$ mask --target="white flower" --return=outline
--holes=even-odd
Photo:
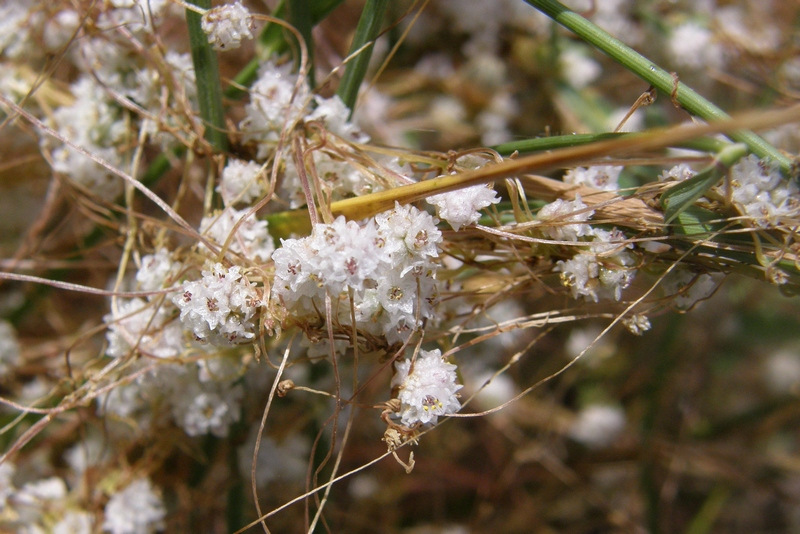
[[[201,25],[202,31],[207,34],[209,43],[213,45],[214,49],[223,51],[239,48],[243,39],[252,39],[255,22],[247,8],[238,1],[236,3],[220,6],[210,10],[202,16]]]
[[[760,160],[754,155],[750,155],[733,166],[731,173],[732,198],[742,212],[750,217],[757,226],[764,227],[776,226],[786,219],[795,220],[800,214],[800,191],[794,182],[788,182],[783,180],[776,165],[766,160]]]
[[[413,207],[397,205],[394,209],[377,216],[363,225],[339,217],[332,224],[316,224],[311,235],[302,239],[286,239],[272,257],[275,267],[275,276],[272,293],[295,317],[319,314],[327,294],[346,303],[351,289],[358,326],[378,335],[384,334],[390,342],[405,340],[421,321],[433,317],[433,304],[437,294],[435,280],[436,262],[441,235],[430,215]],[[350,320],[347,306],[341,306],[339,322],[344,325]]]
[[[350,110],[337,94],[329,98],[325,98],[318,96],[314,97],[317,106],[311,113],[306,116],[305,121],[320,121],[324,124],[326,129],[332,133],[348,141],[362,143],[369,141],[369,137],[365,134],[354,124],[350,120]]]
[[[53,526],[52,534],[90,534],[94,531],[92,529],[93,523],[93,516],[87,512],[81,511],[68,511],[58,523]]]
[[[4,320],[0,320],[0,377],[6,375],[12,367],[16,366],[20,357],[20,346],[13,327],[10,323]]]
[[[211,267],[211,271],[203,271],[201,280],[184,282],[182,289],[172,300],[180,310],[180,320],[186,329],[192,331],[198,340],[222,346],[249,342],[255,338],[256,326],[256,313],[261,304],[258,294],[255,289],[240,272],[240,267],[234,266],[229,269],[218,263]]]
[[[591,405],[586,408],[582,409],[569,429],[569,437],[590,448],[598,449],[607,447],[613,443],[624,429],[626,424],[625,412],[620,407],[597,405]]]
[[[714,42],[712,32],[708,29],[693,21],[689,21],[678,26],[673,29],[667,44],[667,50],[673,62],[678,66],[694,69],[712,68],[719,69],[724,66],[725,58],[724,48],[720,43]]]
[[[0,512],[4,511],[8,500],[15,492],[15,488],[12,479],[15,473],[16,469],[13,463],[8,461],[0,465]]]
[[[578,241],[578,237],[589,236],[593,235],[592,227],[584,223],[594,214],[594,210],[586,210],[587,206],[581,201],[580,195],[576,195],[575,201],[566,201],[559,199],[541,208],[537,215],[537,219],[548,223],[543,232],[552,239],[559,241]]]
[[[443,360],[440,349],[430,351],[421,350],[413,366],[410,359],[395,364],[396,372],[392,382],[392,387],[399,386],[398,398],[401,403],[400,415],[402,424],[409,427],[419,424],[436,424],[439,416],[449,415],[457,412],[461,406],[456,392],[464,386],[456,384],[456,365],[447,363]]]
[[[166,512],[161,498],[154,489],[149,479],[138,479],[131,483],[122,491],[113,495],[105,507],[105,519],[103,525],[103,531],[115,534],[149,534],[163,529]]]
[[[137,272],[136,277],[139,287],[143,291],[156,291],[165,287],[169,287],[173,282],[175,277],[180,269],[180,263],[172,260],[170,251],[164,248],[160,248],[154,254],[143,256],[141,260],[141,266]],[[147,297],[151,299],[154,297]]]
[[[266,191],[266,184],[262,176],[260,176],[262,166],[255,162],[248,162],[236,159],[230,159],[222,173],[220,183],[215,190],[220,193],[226,206],[230,206],[236,203],[249,204],[263,195]]]
[[[635,258],[627,249],[633,246],[624,242],[625,236],[618,230],[607,231],[602,229],[595,229],[594,240],[589,243],[589,251],[581,251],[568,260],[559,260],[554,270],[561,273],[562,283],[571,290],[573,298],[583,297],[596,302],[601,298],[613,298],[620,301],[622,290],[630,285],[635,275]]]
[[[590,84],[598,78],[602,72],[600,65],[594,59],[590,58],[587,54],[575,47],[569,47],[560,53],[558,59],[562,74],[569,85],[577,89],[582,89]]]
[[[448,222],[454,230],[458,231],[461,227],[476,223],[480,218],[480,210],[500,201],[495,191],[484,185],[477,185],[459,190],[432,196],[425,199],[428,203],[436,206],[438,216]]]
[[[673,305],[680,310],[687,310],[694,307],[697,303],[710,297],[717,289],[726,275],[721,273],[705,274],[696,274],[687,270],[681,269],[675,270],[663,281],[663,291],[668,295],[674,295]]]
[[[307,436],[295,433],[288,433],[280,443],[267,435],[262,437],[256,460],[255,472],[256,486],[265,487],[269,482],[280,480],[285,483],[290,482],[299,482],[304,480],[308,466],[308,456],[311,446]],[[251,431],[247,440],[237,449],[238,464],[241,475],[246,479],[250,479],[253,461],[253,454],[258,433],[257,424]]]
[[[229,250],[234,253],[241,255],[246,259],[263,263],[268,261],[274,250],[274,242],[268,231],[268,221],[258,219],[254,213],[239,225],[235,235],[230,241]],[[226,242],[233,231],[235,225],[249,212],[245,209],[240,211],[230,207],[221,212],[201,219],[200,232],[215,242],[221,247]]]
[[[246,116],[240,125],[244,135],[244,142],[253,140],[259,143],[258,158],[263,159],[269,155],[270,148],[279,140],[280,133],[284,127],[289,127],[304,116],[309,94],[308,86],[300,84],[299,90],[295,93],[297,75],[291,73],[292,63],[279,67],[269,62],[261,66],[258,78],[251,87],[250,102],[245,108]]]
[[[204,435],[210,433],[218,437],[227,437],[230,425],[240,420],[240,406],[244,391],[240,385],[219,384],[211,382],[202,383],[196,382],[190,384],[188,388],[183,389],[174,396],[173,417],[189,436]]]
[[[694,176],[694,172],[686,163],[682,163],[677,165],[666,171],[663,171],[659,177],[659,181],[666,181],[670,179],[678,181],[684,181]]]
[[[572,185],[583,185],[605,191],[615,191],[619,189],[618,178],[623,168],[622,166],[594,166],[587,168],[579,167],[568,171],[563,178],[564,183]]]
[[[166,307],[155,308],[152,304],[142,299],[133,299],[118,299],[116,307],[112,312],[104,317],[105,322],[109,325],[106,335],[109,343],[106,353],[112,357],[122,357],[129,353],[135,346],[141,353],[161,358],[169,358],[176,357],[181,351],[183,347],[183,336],[179,323],[170,320],[170,313]]]

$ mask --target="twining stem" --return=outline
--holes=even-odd
[[[350,58],[337,91],[337,94],[351,111],[351,116],[356,103],[360,86],[365,76],[374,46],[374,42],[379,34],[389,0],[367,0],[358,23],[349,52],[348,57],[356,55]]]
[[[221,153],[226,152],[228,147],[228,139],[225,132],[224,111],[222,103],[222,90],[216,53],[208,41],[207,35],[201,29],[201,15],[187,8],[186,15],[192,56],[195,72],[200,114],[206,129],[205,136],[215,151]],[[195,5],[204,9],[211,9],[211,0],[190,0]]]
[[[524,0],[557,22],[575,33],[596,48],[602,51],[651,85],[672,98],[690,113],[706,120],[724,120],[729,116],[722,110],[701,96],[683,83],[675,80],[672,75],[586,19],[568,8],[556,0]],[[790,159],[759,136],[750,131],[743,130],[727,133],[730,138],[747,146],[749,150],[761,158],[769,158],[778,163],[782,171],[788,175],[792,163]]]

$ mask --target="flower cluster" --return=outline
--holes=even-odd
[[[594,214],[582,201],[578,194],[573,201],[557,200],[543,207],[536,218],[544,224],[543,233],[554,240],[579,244],[577,253],[570,259],[557,261],[554,271],[561,273],[562,283],[569,288],[574,298],[582,297],[596,302],[601,298],[620,299],[622,290],[629,286],[634,277],[636,260],[633,254],[627,250],[633,246],[626,242],[625,235],[617,229],[608,230],[593,227],[585,222]],[[591,172],[592,177],[598,176],[596,172]]]
[[[227,250],[249,260],[263,262],[268,261],[274,249],[274,242],[267,229],[267,221],[258,219],[254,213],[242,221],[247,215],[249,210],[239,210],[229,207],[220,212],[203,218],[200,224],[200,232],[215,242],[220,247],[230,240]],[[235,234],[231,237],[234,227],[239,224]]]
[[[324,306],[326,294],[336,301],[352,292],[358,326],[369,332],[386,336],[390,343],[404,339],[425,319],[433,317],[432,304],[436,297],[435,273],[437,268],[438,246],[442,239],[433,217],[411,206],[398,206],[360,225],[340,217],[330,224],[316,224],[311,235],[305,238],[284,240],[272,257],[275,264],[275,277],[272,293],[294,317],[315,316]],[[342,308],[343,324],[349,323],[349,307]]]
[[[584,185],[598,190],[607,191],[615,191],[619,190],[618,179],[623,167],[621,166],[594,166],[586,168],[580,167],[568,171],[564,176],[563,181],[568,184],[573,185]]]
[[[395,363],[395,374],[392,380],[392,388],[398,387],[398,398],[400,402],[400,418],[403,425],[413,427],[419,424],[436,424],[439,417],[456,413],[461,407],[457,393],[463,386],[456,383],[456,365],[448,363],[443,359],[439,348],[432,351],[422,350],[414,361],[408,359]]]
[[[476,223],[479,219],[481,210],[493,204],[497,204],[500,200],[494,190],[484,185],[478,185],[447,193],[439,194],[426,198],[427,203],[436,206],[438,216],[449,223],[454,230],[458,231],[462,227]]]
[[[235,49],[240,47],[242,40],[253,38],[253,31],[255,27],[255,21],[247,8],[238,1],[233,4],[223,5],[210,10],[203,15],[201,21],[201,30],[208,35],[208,41],[217,50],[225,51]]]
[[[759,159],[754,155],[749,155],[731,168],[731,185],[733,189],[732,197],[742,213],[750,218],[759,227],[776,227],[783,221],[796,220],[800,214],[800,190],[795,183],[784,180],[781,176],[776,166],[768,161]]]
[[[201,280],[186,281],[177,295],[173,298],[173,302],[180,310],[180,320],[186,329],[192,332],[197,340],[221,346],[250,342],[255,338],[257,313],[262,304],[257,291],[241,273],[241,268],[237,266],[227,268],[220,263],[212,265],[209,271],[203,271]]]

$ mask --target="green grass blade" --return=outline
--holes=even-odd
[[[225,132],[224,111],[222,103],[222,91],[216,52],[209,43],[206,35],[201,28],[201,15],[187,8],[186,13],[193,62],[195,70],[197,90],[201,116],[206,128],[205,136],[216,152],[226,152],[228,147],[228,138]],[[193,0],[193,4],[208,10],[211,6],[211,0]]]
[[[360,50],[358,54],[347,63],[346,68],[338,89],[337,94],[352,112],[356,103],[360,86],[366,74],[374,45],[374,40],[378,37],[389,0],[367,0],[361,15],[348,55],[349,56]]]

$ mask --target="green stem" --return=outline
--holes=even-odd
[[[706,120],[722,120],[730,118],[725,112],[681,82],[676,83],[671,74],[610,35],[586,19],[571,10],[556,0],[524,0],[557,22],[575,33],[589,43],[623,65],[629,70],[665,94],[670,96],[674,95],[676,101],[690,113]],[[792,161],[759,136],[749,131],[738,131],[729,134],[730,138],[747,146],[749,150],[761,158],[769,158],[778,163],[782,171],[788,175]]]
[[[348,55],[349,56],[359,51],[357,55],[349,60],[338,89],[337,94],[351,111],[351,116],[356,103],[360,86],[365,76],[374,46],[374,41],[378,37],[389,0],[367,0],[361,15]]]
[[[195,71],[197,90],[201,116],[206,128],[206,137],[216,152],[227,152],[228,140],[225,132],[224,111],[222,104],[222,92],[218,65],[216,53],[208,42],[207,36],[201,29],[201,15],[187,8],[186,13],[193,62]],[[210,9],[212,0],[191,0],[193,4],[204,9]]]
[[[599,141],[628,137],[637,134],[625,133],[596,133],[592,134],[571,134],[514,141],[490,147],[502,155],[509,155],[515,152],[522,153],[530,153],[584,145]],[[719,152],[731,143],[711,138],[698,138],[676,144],[676,147],[706,152]]]

